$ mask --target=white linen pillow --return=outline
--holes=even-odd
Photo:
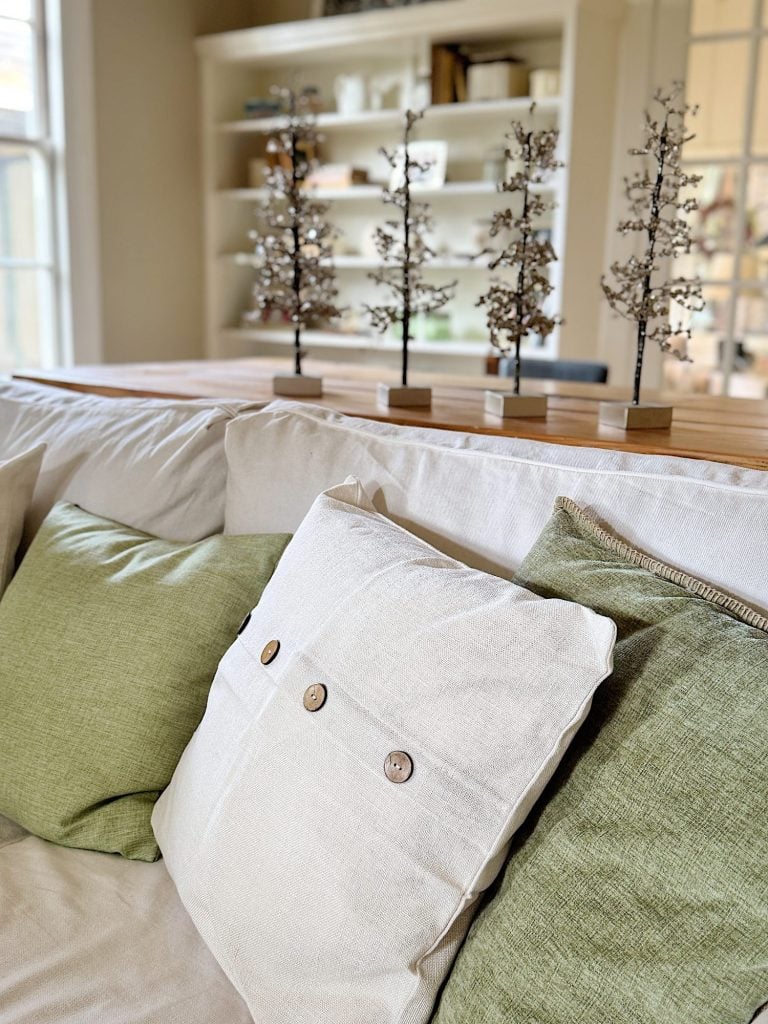
[[[21,540],[26,513],[29,507],[45,449],[45,445],[39,445],[33,449],[9,460],[0,462],[0,597],[10,581],[14,571],[16,554]]]
[[[515,573],[549,518],[557,496],[568,495],[631,542],[660,560],[712,583],[768,614],[768,473],[704,461],[643,455],[370,422],[299,403],[275,402],[260,412],[236,418],[226,430],[228,469],[225,533],[294,531],[318,493],[351,473],[361,480],[377,509],[448,554],[472,566],[509,577]]]
[[[17,455],[42,442],[48,446],[28,518],[25,538],[27,545],[57,500],[71,501],[88,511],[169,540],[194,541],[222,530],[226,468],[223,450],[224,431],[228,421],[241,409],[254,409],[253,403],[104,397],[13,381],[0,384],[0,459]]]
[[[376,512],[356,480],[317,497],[238,639],[220,663],[203,719],[152,816],[155,833],[184,905],[256,1020],[277,1024],[418,1024],[428,1019],[435,997],[470,921],[477,896],[496,875],[510,841],[557,765],[590,705],[593,691],[611,670],[614,623],[574,603],[545,599],[448,558]]]

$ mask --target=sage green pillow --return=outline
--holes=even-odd
[[[556,512],[524,562],[516,581],[542,595],[577,601],[616,621],[618,628],[613,674],[597,690],[591,711],[543,797],[517,837],[503,878],[479,915],[456,962],[434,1021],[444,1024],[746,1024],[768,997],[768,621],[741,603],[646,556],[613,537],[568,499],[558,499]]]
[[[60,502],[49,513],[0,603],[0,812],[41,837],[63,845],[117,853],[133,859],[155,860],[160,854],[149,822],[153,806],[202,716],[218,662],[230,646],[245,615],[256,605],[289,539],[289,535],[215,536],[193,544],[167,542]]]

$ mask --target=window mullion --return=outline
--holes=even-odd
[[[753,17],[750,40],[747,92],[744,115],[745,121],[742,148],[738,161],[739,173],[737,187],[734,232],[734,261],[726,323],[726,334],[724,339],[722,365],[722,394],[727,396],[732,373],[736,343],[735,334],[739,295],[738,282],[741,277],[741,269],[746,246],[748,178],[751,161],[755,113],[757,101],[757,85],[762,23],[762,0],[753,0]]]

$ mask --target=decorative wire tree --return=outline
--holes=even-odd
[[[514,350],[514,395],[520,395],[520,350],[522,341],[531,333],[546,338],[562,320],[543,311],[544,302],[554,289],[547,274],[548,265],[557,259],[550,241],[542,237],[537,226],[544,215],[554,209],[555,201],[534,189],[549,182],[553,172],[565,165],[554,157],[560,134],[556,129],[534,131],[516,120],[507,136],[506,157],[520,168],[500,182],[499,191],[520,196],[519,211],[508,208],[494,213],[490,230],[491,238],[506,233],[512,237],[489,264],[491,272],[501,269],[513,271],[514,283],[500,278],[492,279],[490,287],[478,300],[477,305],[486,307],[486,317],[492,345],[504,357]],[[536,108],[534,103],[530,111],[532,116]]]
[[[395,173],[403,171],[398,185],[383,188],[383,202],[395,206],[401,217],[388,220],[375,230],[374,243],[383,266],[367,275],[375,282],[388,288],[392,296],[391,302],[376,306],[364,305],[373,326],[382,333],[396,323],[400,323],[402,335],[402,388],[408,388],[408,345],[412,339],[411,330],[413,315],[433,312],[441,308],[453,297],[456,282],[440,285],[427,284],[423,278],[423,268],[435,254],[424,237],[433,228],[428,203],[413,201],[412,192],[413,181],[428,171],[431,164],[414,160],[409,151],[413,126],[424,116],[424,111],[416,112],[409,110],[405,112],[402,145],[395,151],[380,150]]]
[[[255,245],[257,275],[253,290],[254,309],[245,315],[246,321],[257,322],[274,309],[288,315],[294,331],[294,368],[296,377],[302,374],[301,332],[312,322],[333,320],[342,313],[334,301],[338,293],[335,284],[332,243],[338,232],[326,220],[328,204],[317,201],[305,185],[319,139],[306,99],[287,88],[274,88],[274,92],[282,97],[287,107],[284,125],[269,139],[268,150],[278,159],[266,178],[267,195],[260,208],[261,229],[250,233]]]
[[[676,81],[669,93],[656,90],[654,101],[662,108],[659,120],[645,112],[643,146],[629,151],[630,155],[642,158],[645,167],[624,181],[630,216],[618,224],[621,235],[640,234],[645,248],[641,256],[631,255],[625,263],[615,261],[609,268],[615,283],[610,284],[605,274],[600,282],[609,304],[616,313],[637,325],[636,343],[637,347],[632,398],[632,405],[638,406],[644,353],[648,341],[656,342],[663,352],[671,352],[682,361],[690,361],[685,350],[672,345],[671,338],[690,340],[691,330],[681,322],[671,323],[672,305],[696,313],[704,308],[700,278],[670,277],[666,263],[691,250],[690,224],[684,217],[699,208],[697,201],[689,192],[701,181],[701,176],[687,173],[681,166],[682,148],[695,136],[687,134],[686,115],[696,115],[698,109],[680,101],[684,85]]]

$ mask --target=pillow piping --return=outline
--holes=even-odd
[[[592,535],[613,552],[631,563],[687,590],[692,594],[724,609],[749,625],[768,632],[768,618],[739,600],[703,581],[646,554],[611,533],[572,499],[560,495],[555,501],[554,509],[564,511],[590,531]]]

